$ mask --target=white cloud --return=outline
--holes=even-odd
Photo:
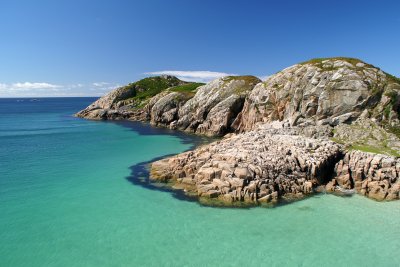
[[[103,87],[110,84],[111,83],[105,82],[95,82],[91,84],[93,85],[91,86],[99,87]]]
[[[214,79],[226,76],[234,76],[238,74],[225,73],[221,72],[205,71],[176,71],[166,70],[164,71],[148,72],[144,74],[155,75],[172,75],[182,80],[196,82],[207,82]]]
[[[95,92],[95,94],[100,95],[102,95],[117,88],[121,86],[121,85],[117,83],[103,82],[94,82],[87,86],[91,92]]]
[[[18,83],[13,83],[9,84],[3,83],[0,84],[0,93],[5,92],[24,92],[34,90],[49,90],[56,91],[63,86],[48,83],[44,82],[16,82]]]
[[[63,90],[63,86],[49,83],[45,82],[17,82],[15,83],[0,83],[0,97],[20,96],[25,95],[29,96],[42,95],[51,95],[62,90]]]
[[[0,97],[42,97],[73,96],[101,96],[112,90],[113,90],[120,86],[120,84],[108,82],[77,83],[71,84],[62,84],[62,85],[45,82],[25,82],[3,83],[0,82]]]
[[[84,84],[78,83],[79,84],[74,84],[65,86],[65,87],[72,88],[80,88],[84,87]]]
[[[12,88],[15,90],[21,90],[40,89],[44,89],[42,90],[51,89],[56,89],[62,87],[59,85],[57,85],[44,82],[22,82],[24,83],[19,82],[17,83],[15,83],[11,84],[10,88]]]
[[[95,91],[101,93],[99,94],[104,94],[104,92],[112,91],[113,90],[121,86],[122,85],[116,84],[111,84],[107,83],[107,85],[101,86],[96,86],[92,85],[95,87],[89,88],[90,91]]]

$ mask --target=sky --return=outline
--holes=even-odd
[[[292,65],[312,58],[342,56],[359,58],[396,76],[400,76],[400,1],[370,0],[303,1],[211,0],[145,0],[139,1],[103,0],[99,1],[81,0],[56,1],[34,0],[0,0],[0,97],[81,96],[100,96],[117,87],[151,75],[172,74],[186,80],[206,82],[224,75],[251,75],[265,77]]]

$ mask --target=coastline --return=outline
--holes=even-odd
[[[62,104],[63,100],[52,100],[53,104],[46,101],[36,103],[34,110],[27,102],[26,116],[20,106],[12,103],[2,106],[4,113],[16,115],[1,117],[2,125],[25,134],[27,130],[34,130],[38,134],[18,136],[12,141],[8,138],[2,138],[6,151],[2,151],[3,157],[1,200],[2,215],[0,222],[3,230],[1,253],[4,264],[15,266],[39,266],[56,264],[65,266],[102,264],[107,266],[120,265],[181,265],[198,266],[208,262],[220,262],[222,252],[226,257],[225,263],[232,265],[256,266],[263,262],[272,265],[280,265],[284,256],[288,265],[295,265],[299,262],[310,265],[338,265],[338,259],[343,263],[396,265],[399,259],[393,256],[396,251],[400,202],[377,202],[358,195],[350,197],[337,197],[331,194],[320,193],[289,204],[277,204],[277,208],[251,207],[212,207],[197,203],[197,197],[192,200],[177,200],[172,193],[146,189],[132,184],[124,178],[130,175],[129,166],[163,155],[180,152],[189,149],[191,145],[182,145],[177,138],[165,136],[141,136],[128,128],[119,126],[112,122],[95,122],[70,118],[71,109],[83,105],[81,101],[66,105]],[[70,106],[66,109],[60,108],[56,113],[44,114],[40,112],[44,104],[57,107]],[[327,241],[331,241],[324,254],[308,252],[319,250]],[[252,258],[242,244],[256,244],[252,249]],[[160,129],[143,124],[144,131],[159,131]],[[346,253],[352,248],[369,253]],[[135,124],[141,132],[140,124]]]
[[[342,193],[339,187],[335,190],[332,186],[326,188],[327,182],[312,188],[308,194],[299,195],[293,194],[284,196],[275,201],[227,201],[223,199],[199,195],[194,185],[189,184],[185,184],[175,179],[170,179],[162,180],[155,178],[154,169],[151,165],[156,162],[170,159],[179,156],[179,154],[168,154],[130,166],[131,174],[125,178],[131,183],[137,186],[140,186],[147,189],[170,193],[174,198],[185,201],[196,202],[202,206],[220,208],[230,208],[277,207],[299,201],[322,194],[331,194],[342,197],[350,197],[357,192],[350,194]],[[146,122],[126,120],[120,120],[116,121],[105,121],[101,123],[111,123],[121,125],[142,135],[166,135],[178,137],[184,143],[192,145],[181,154],[192,151],[211,144],[215,142],[219,143],[224,139],[218,139],[170,129],[163,127],[151,125],[150,123]],[[135,125],[143,125],[146,127],[135,127]],[[330,175],[334,176],[333,170]]]
[[[175,131],[224,138],[185,153],[164,158],[151,163],[150,178],[157,182],[173,182],[172,187],[185,191],[190,195],[199,195],[199,201],[219,205],[223,202],[231,203],[277,203],[286,198],[291,200],[300,199],[315,192],[321,185],[329,192],[355,192],[379,201],[400,199],[400,121],[399,117],[400,103],[400,79],[356,58],[335,57],[314,59],[288,67],[262,81],[254,76],[228,76],[215,79],[204,85],[183,81],[174,76],[164,75],[145,78],[112,91],[77,113],[77,117],[98,120],[124,120],[149,122],[151,126],[162,127]]]
[[[159,183],[150,179],[150,174],[151,164],[156,161],[168,158],[178,154],[168,154],[135,164],[129,167],[131,174],[124,178],[134,185],[142,187],[147,189],[170,193],[174,198],[185,201],[194,202],[199,202],[197,195],[191,195],[184,191],[174,187],[174,183]],[[108,123],[112,123],[124,126],[141,135],[164,135],[173,136],[179,138],[182,143],[192,145],[183,152],[190,151],[199,147],[213,142],[220,139],[205,136],[201,136],[191,133],[186,133],[182,131],[171,130],[165,127],[152,125],[147,122],[127,120],[119,120],[117,121],[107,121]],[[146,127],[135,127],[135,125],[143,125]],[[214,205],[208,205],[211,207]]]

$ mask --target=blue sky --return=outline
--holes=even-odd
[[[21,96],[88,96],[101,95],[115,87],[144,77],[151,73],[173,72],[187,79],[206,81],[224,74],[249,74],[264,77],[296,63],[317,57],[346,56],[359,58],[400,77],[400,1],[306,1],[250,1],[234,0],[228,1],[190,0],[96,1],[83,0],[55,1],[36,0],[32,1],[0,0],[0,97]]]

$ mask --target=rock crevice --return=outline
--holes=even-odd
[[[313,192],[316,186],[322,185],[329,179],[335,165],[342,155],[341,146],[327,140],[319,140],[296,135],[271,134],[268,130],[259,130],[233,136],[188,152],[152,163],[151,176],[152,180],[171,181],[177,185],[197,194],[201,197],[218,198],[222,201],[227,202],[243,201],[248,202],[276,202],[279,198],[292,199],[301,198]]]
[[[327,191],[333,192],[341,189],[355,189],[357,193],[379,201],[399,199],[400,185],[399,173],[400,171],[400,160],[392,157],[358,151],[352,151],[345,154],[343,159],[338,162],[335,166],[334,172],[336,177],[329,182],[326,187]]]

